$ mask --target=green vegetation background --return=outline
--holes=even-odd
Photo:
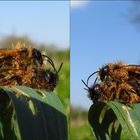
[[[88,110],[84,109],[80,107],[75,107],[71,106],[71,115],[70,132],[71,140],[96,140],[96,138],[94,137],[89,124],[88,121]]]

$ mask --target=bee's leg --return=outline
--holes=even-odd
[[[16,80],[20,86],[21,84],[22,86],[22,80],[20,76],[15,76],[14,75],[13,80]]]
[[[129,104],[125,104],[132,109],[134,109],[133,104],[127,103]]]
[[[120,88],[118,88],[116,92],[116,98],[119,99],[121,95],[122,89]]]
[[[1,83],[3,84],[0,84],[0,85],[7,86],[5,85],[10,85],[12,82],[16,80],[19,85],[22,85],[22,81],[20,77],[18,76],[13,76],[11,77],[6,79],[6,78],[1,79],[0,82]]]
[[[133,104],[131,104],[135,102],[135,98],[131,97],[130,96],[131,95],[127,95],[129,96],[129,99],[125,104],[126,106],[132,109],[133,109]]]
[[[132,93],[136,94],[136,91],[133,86],[132,86],[128,83],[124,83],[123,85],[122,83],[121,89],[124,90],[124,91],[128,96]]]
[[[120,101],[120,103],[121,103],[127,107],[131,108],[132,110],[134,108],[132,103],[124,101]]]
[[[117,92],[116,85],[112,84],[110,88],[110,92],[109,90],[110,94],[110,98],[113,100],[117,98]]]
[[[37,79],[34,75],[31,79],[31,87],[36,87],[37,83]]]
[[[130,89],[123,89],[125,90],[127,95],[130,95],[132,93],[136,94],[138,93],[134,90]]]
[[[99,94],[97,94],[99,99],[102,98],[100,99],[107,100],[111,100],[108,96],[109,93],[108,93],[104,90],[101,89],[98,93]]]
[[[140,84],[138,80],[136,79],[135,79],[137,87],[136,92],[139,97],[140,95]]]
[[[138,101],[138,96],[135,94],[137,93],[132,90],[125,90],[125,91],[129,98],[128,101],[129,102],[125,105],[127,105],[132,108],[133,108],[132,103],[137,103]]]
[[[125,103],[121,103],[132,109],[134,108],[132,103],[124,102]]]
[[[124,84],[121,84],[118,89],[118,98],[121,100],[125,100],[123,99],[128,100],[132,100],[130,98],[130,94],[135,91],[132,90],[132,92],[130,88],[129,90]]]
[[[13,76],[9,79],[7,80],[12,81],[16,80],[19,85],[22,85],[22,80],[20,76]]]
[[[111,92],[110,90],[111,95],[110,98],[114,100],[114,99],[118,99],[117,95],[117,91],[115,87],[112,87]]]
[[[3,66],[7,66],[11,67],[13,65],[12,62],[12,57],[10,56],[4,56],[0,57],[0,68]]]

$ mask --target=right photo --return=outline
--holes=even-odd
[[[71,91],[70,100],[71,104],[70,131],[71,140],[136,140],[140,140],[140,67],[140,1],[92,1],[88,0],[84,1],[70,1],[71,6],[70,11],[71,18],[70,22],[71,36],[70,40],[71,44]]]

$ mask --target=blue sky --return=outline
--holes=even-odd
[[[130,22],[130,17],[129,19],[131,9],[133,4],[131,1],[122,1],[124,2],[118,1],[91,1],[84,4],[72,6],[71,11],[71,105],[79,105],[85,108],[89,108],[89,106],[93,103],[87,98],[87,94],[85,90],[83,90],[84,86],[80,79],[86,80],[89,75],[94,72],[100,67],[101,67],[105,64],[115,62],[120,60],[128,64],[140,64],[140,32],[136,26]],[[90,83],[93,83],[94,77]]]
[[[1,3],[0,1],[0,38],[2,38],[10,34],[23,35],[27,35],[36,42],[50,44],[54,44],[63,49],[69,47],[69,2],[67,1],[44,1],[40,2],[30,1],[31,2],[25,1],[18,1],[20,2],[14,1],[5,1],[7,2],[2,1]]]

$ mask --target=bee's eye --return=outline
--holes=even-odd
[[[45,79],[48,83],[50,81],[51,77],[50,73],[47,72],[45,75]]]
[[[98,85],[97,87],[96,85],[95,90],[98,91],[99,89]]]
[[[104,69],[105,73],[106,72],[110,69],[109,68],[107,65]]]
[[[23,57],[27,57],[28,55],[28,50],[24,48],[23,47],[20,51],[20,56]]]

